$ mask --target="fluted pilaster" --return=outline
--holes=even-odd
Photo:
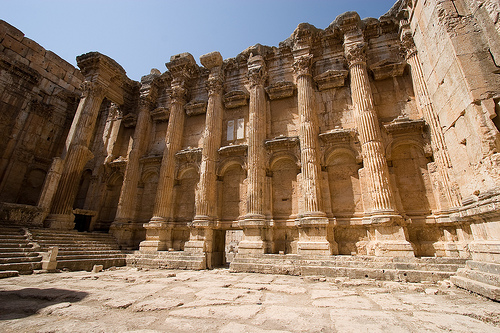
[[[74,201],[77,194],[81,174],[85,165],[93,156],[88,147],[93,133],[100,106],[104,97],[105,88],[94,82],[85,81],[82,85],[82,98],[79,105],[66,142],[66,150],[63,155],[64,161],[64,168],[53,202],[51,209],[51,215],[47,218],[50,220],[52,215],[63,215],[54,219],[59,220],[57,224],[66,223],[68,228],[73,223],[70,218],[72,211]]]
[[[255,68],[249,68],[249,72],[248,76],[250,83],[249,120],[248,155],[248,180],[247,215],[264,218],[264,183],[266,175],[265,170],[265,150],[264,143],[266,136],[266,105],[264,85],[265,75],[263,66]]]
[[[186,90],[184,87],[184,83],[174,79],[172,83],[171,102],[171,106],[170,115],[165,138],[165,146],[162,160],[160,168],[160,173],[154,211],[152,221],[159,221],[163,222],[171,219],[173,211],[173,190],[175,174],[175,154],[181,147],[185,116],[184,108],[186,101]]]
[[[301,152],[302,174],[302,186],[304,198],[304,210],[303,215],[311,215],[326,216],[322,211],[321,202],[321,172],[318,154],[318,141],[319,129],[315,105],[313,85],[310,69],[312,55],[304,55],[296,58],[293,65],[296,75],[296,79],[298,95],[298,111],[300,119],[299,136]]]
[[[423,115],[426,122],[429,126],[431,138],[431,146],[433,150],[435,160],[438,165],[440,174],[443,184],[444,191],[450,207],[456,207],[460,206],[460,199],[456,190],[452,190],[456,187],[450,176],[451,163],[445,141],[443,132],[439,123],[438,117],[435,111],[429,95],[418,54],[410,32],[409,31],[401,35],[402,43],[402,48],[406,55],[406,59],[411,69],[411,74],[413,85],[415,89],[418,105]]]
[[[202,158],[200,168],[200,179],[197,187],[195,199],[196,211],[195,221],[210,221],[214,219],[216,215],[216,198],[217,192],[216,179],[216,169],[217,151],[221,144],[222,130],[223,107],[222,100],[223,79],[222,64],[222,56],[217,51],[200,57],[202,64],[211,71],[207,83],[208,97],[208,101],[205,127],[203,135],[202,152]]]
[[[150,122],[150,117],[149,113],[152,105],[150,98],[144,97],[140,100],[136,127],[134,133],[132,146],[129,154],[124,176],[124,181],[122,187],[115,220],[117,222],[123,222],[130,221],[133,219],[136,206],[137,188],[140,177],[140,165],[139,160],[143,153],[146,139],[145,134]]]
[[[367,187],[372,199],[372,212],[395,212],[395,204],[389,180],[389,172],[383,146],[379,123],[376,113],[374,109],[373,98],[367,71],[365,57],[365,48],[366,46],[364,42],[360,42],[346,46],[346,57],[349,63],[351,82],[351,91],[356,123],[360,139],[364,166],[367,175],[368,181]]]

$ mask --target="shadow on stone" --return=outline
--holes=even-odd
[[[17,319],[27,317],[43,311],[49,314],[54,310],[61,307],[69,307],[72,303],[82,301],[89,293],[79,291],[51,288],[44,289],[34,288],[24,288],[16,290],[0,291],[0,320],[6,320]]]

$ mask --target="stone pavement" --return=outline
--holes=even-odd
[[[65,272],[57,274],[39,274],[9,278],[0,280],[0,332],[373,332],[500,332],[500,304],[456,288],[445,282],[438,284],[424,283],[420,284],[338,278],[305,277],[240,273],[232,273],[225,269],[205,271],[155,270],[140,270],[125,267],[96,273],[82,272]]]

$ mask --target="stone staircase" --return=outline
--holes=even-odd
[[[496,301],[500,301],[500,264],[472,261],[467,262],[466,266],[458,270],[456,276],[452,276],[451,279],[452,283],[459,287],[487,297]]]
[[[126,266],[125,254],[121,252],[115,238],[112,235],[104,233],[93,233],[83,232],[48,229],[30,229],[32,239],[40,246],[40,251],[47,251],[52,247],[58,247],[57,264],[57,269],[82,270],[91,271],[94,265],[103,265],[104,269],[114,266]]]
[[[0,277],[5,277],[16,276],[19,274],[31,274],[35,270],[41,269],[42,265],[42,258],[34,246],[27,237],[26,229],[19,227],[0,226]]]
[[[242,272],[252,272],[276,274],[303,275],[318,275],[330,277],[369,278],[381,280],[414,282],[429,281],[435,282],[449,278],[456,273],[458,269],[464,267],[467,259],[431,257],[418,258],[359,256],[313,256],[265,254],[255,255],[247,255],[237,254],[230,266],[231,271]]]

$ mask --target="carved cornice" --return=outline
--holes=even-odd
[[[189,116],[193,116],[202,114],[206,113],[207,109],[207,102],[205,101],[192,101],[185,105],[186,114]]]
[[[248,104],[249,95],[247,92],[240,90],[237,90],[226,93],[224,96],[224,104],[226,109],[234,108],[246,105]]]
[[[308,55],[304,55],[294,58],[293,69],[297,77],[304,75],[311,75],[310,71],[312,63],[312,58],[314,57],[310,54],[306,54]]]
[[[345,55],[349,65],[349,67],[351,67],[355,65],[360,63],[365,64],[366,62],[366,47],[367,47],[365,42],[356,42],[358,43],[353,43],[345,46]]]
[[[143,164],[157,164],[161,163],[162,157],[162,155],[148,155],[150,156],[145,156],[141,158],[140,159],[140,163]]]
[[[169,109],[165,107],[158,107],[150,112],[151,118],[152,116],[153,121],[159,121],[157,122],[166,121],[169,119],[170,112],[170,109]]]
[[[341,87],[345,85],[345,80],[348,75],[348,70],[327,70],[327,71],[314,77],[314,81],[317,83],[319,91],[334,88]]]
[[[244,144],[240,144],[242,145],[231,145],[222,147],[218,149],[218,153],[222,156],[238,156],[245,155],[248,149],[248,145]]]
[[[127,115],[123,116],[122,120],[122,124],[123,124],[125,128],[131,128],[136,126],[137,118],[137,116],[136,115],[132,113],[128,113]]]
[[[357,133],[356,130],[352,129],[344,129],[339,128],[323,133],[319,134],[320,139],[324,142],[328,144],[341,143],[348,143],[354,138]]]
[[[177,152],[175,155],[179,162],[184,163],[188,163],[199,162],[201,161],[202,153],[202,148],[187,148]]]
[[[406,65],[406,61],[401,61],[389,59],[384,60],[369,66],[374,75],[375,80],[382,80],[391,77],[402,76]]]
[[[265,145],[266,149],[271,150],[285,150],[299,145],[300,143],[298,136],[294,136],[292,137],[279,137],[269,140],[265,140]]]
[[[285,81],[279,81],[265,88],[266,91],[269,96],[270,100],[274,100],[281,99],[289,97],[293,95],[295,90],[295,85],[293,82]]]
[[[415,120],[411,120],[407,117],[401,116],[391,122],[383,125],[384,127],[389,134],[394,135],[409,134],[418,133],[422,133],[425,125],[425,121],[421,119]]]

